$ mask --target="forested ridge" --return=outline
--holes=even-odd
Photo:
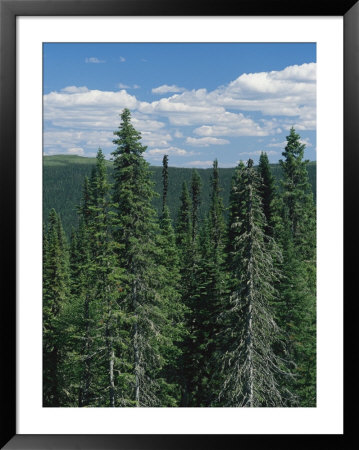
[[[66,235],[70,238],[72,228],[78,225],[77,205],[80,203],[83,180],[85,176],[90,177],[92,168],[96,165],[96,158],[83,157],[72,155],[55,155],[53,156],[44,156],[43,161],[43,214],[44,220],[47,224],[50,210],[54,208],[60,216]],[[193,169],[168,166],[168,171],[170,180],[167,199],[173,224],[176,220],[180,203],[179,194],[184,180],[190,184]],[[210,206],[210,184],[212,169],[197,169],[202,185],[201,202],[199,214],[202,220],[207,214]],[[149,169],[151,173],[155,191],[159,196],[153,198],[152,203],[156,210],[157,214],[161,214],[162,202],[162,167],[150,165]],[[234,168],[218,168],[219,174],[221,180],[222,196],[225,209],[224,214],[227,219],[228,213],[229,197],[231,182],[234,172]],[[316,162],[309,162],[307,166],[309,181],[316,200]],[[281,188],[280,181],[283,177],[282,170],[279,164],[270,164],[271,171],[277,183],[279,189]],[[113,184],[113,161],[105,160],[109,182]]]
[[[316,215],[314,198],[308,175],[308,162],[304,158],[305,147],[294,128],[290,130],[280,163],[281,177],[274,177],[267,155],[262,153],[257,168],[251,159],[233,169],[219,169],[216,159],[210,171],[202,171],[210,175],[206,187],[199,170],[190,170],[190,179],[182,179],[180,190],[176,185],[177,209],[172,212],[173,174],[166,154],[159,172],[161,184],[155,189],[150,165],[144,159],[140,133],[132,127],[130,110],[124,109],[121,115],[121,124],[114,134],[113,162],[111,166],[99,148],[94,165],[89,162],[90,170],[83,178],[77,209],[78,220],[67,239],[58,210],[52,208],[44,225],[43,240],[43,405],[54,407],[218,407],[312,407],[316,405]],[[223,174],[230,174],[229,189],[223,189]],[[203,209],[205,189],[208,195],[208,205]]]

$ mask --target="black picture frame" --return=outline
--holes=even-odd
[[[294,438],[299,445],[315,442],[319,439],[330,438],[337,448],[342,448],[342,442],[354,429],[354,415],[345,417],[345,426],[343,435],[132,435],[16,435],[16,214],[16,17],[21,16],[342,16],[344,20],[344,181],[345,235],[351,238],[344,241],[346,269],[343,277],[347,293],[351,292],[350,285],[356,278],[357,263],[351,264],[357,247],[358,223],[356,216],[357,197],[355,191],[359,162],[357,147],[359,135],[359,3],[355,0],[343,0],[336,2],[302,0],[296,3],[280,0],[244,0],[236,2],[225,0],[218,2],[186,0],[0,0],[0,166],[1,170],[0,183],[2,196],[1,253],[4,264],[1,271],[2,286],[1,317],[1,359],[2,371],[1,406],[3,411],[1,427],[1,446],[6,449],[157,449],[197,449],[203,447],[220,449],[259,443],[269,448],[287,445]],[[355,301],[345,303],[345,343],[354,342]],[[350,358],[348,344],[345,348],[345,374],[353,372],[354,358]],[[346,388],[345,393],[345,405],[349,405],[348,392]]]

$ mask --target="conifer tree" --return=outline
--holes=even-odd
[[[208,217],[201,228],[199,239],[200,254],[196,276],[196,282],[199,293],[197,304],[195,321],[197,325],[195,330],[196,334],[197,359],[196,400],[196,406],[209,406],[213,400],[214,393],[218,388],[218,374],[213,370],[214,354],[216,347],[218,328],[217,321],[225,286],[225,277],[223,265],[224,261],[224,243],[225,225],[223,215],[223,207],[217,159],[213,164],[213,170],[211,178],[211,203]]]
[[[295,365],[294,373],[296,377],[292,388],[298,394],[300,406],[315,406],[316,396],[316,253],[315,207],[308,179],[307,163],[304,159],[305,144],[301,143],[299,134],[292,127],[287,138],[287,144],[282,154],[285,159],[280,161],[284,174],[283,185],[281,221],[276,224],[275,230],[277,238],[283,248],[283,280],[279,287],[282,298],[277,306],[277,316],[282,328],[286,332],[287,342],[287,349]]]
[[[159,406],[168,385],[167,381],[158,377],[166,363],[166,352],[173,344],[173,335],[176,329],[173,323],[171,330],[168,306],[169,299],[165,296],[166,279],[169,275],[164,265],[160,263],[161,257],[161,247],[158,241],[159,232],[154,210],[151,203],[154,194],[153,185],[150,179],[149,167],[142,154],[147,149],[141,143],[141,134],[132,126],[130,111],[125,108],[120,116],[122,121],[118,130],[114,134],[118,137],[113,141],[118,147],[113,153],[114,159],[114,183],[113,197],[116,204],[116,219],[115,236],[118,247],[118,264],[125,269],[124,284],[124,291],[122,300],[131,319],[131,347],[128,353],[133,379],[132,399],[135,406]]]
[[[182,344],[182,359],[180,364],[182,369],[181,383],[182,393],[181,406],[194,406],[194,392],[196,389],[196,378],[198,370],[198,350],[196,346],[197,329],[195,329],[196,325],[196,316],[198,313],[196,302],[198,298],[199,292],[197,288],[198,260],[198,248],[197,233],[198,221],[198,209],[200,202],[200,180],[198,180],[198,173],[195,171],[192,176],[191,191],[191,198],[188,191],[186,183],[183,183],[176,230],[177,245],[179,249],[180,259],[180,287],[181,301],[186,310],[185,320],[187,332],[187,335]],[[195,225],[192,224],[194,219]],[[195,202],[193,206],[193,198]]]
[[[225,253],[226,261],[226,265],[228,272],[232,272],[236,270],[236,258],[234,258],[235,253],[234,244],[237,233],[237,224],[242,221],[241,194],[242,179],[245,171],[245,165],[241,160],[235,169],[231,184],[229,203],[229,212],[227,232],[227,237]],[[228,289],[232,289],[232,285],[234,281],[232,277],[227,278]]]
[[[285,159],[280,161],[284,176],[283,185],[283,202],[285,210],[282,214],[288,218],[292,238],[297,250],[303,258],[313,260],[315,256],[315,210],[312,191],[309,183],[307,167],[309,161],[304,159],[305,144],[301,142],[299,134],[296,133],[294,128],[292,127],[289,134],[286,138],[287,144],[282,154]]]
[[[233,264],[230,269],[234,282],[228,305],[221,316],[223,329],[222,336],[223,351],[220,360],[222,364],[223,384],[219,397],[219,404],[226,406],[256,407],[261,406],[284,406],[289,393],[281,391],[280,379],[287,372],[284,362],[274,353],[273,348],[278,341],[279,331],[274,319],[270,305],[277,294],[273,286],[279,275],[275,268],[274,259],[278,257],[274,246],[267,244],[264,233],[265,219],[262,209],[260,194],[260,179],[257,172],[253,167],[253,161],[249,160],[239,179],[239,185],[233,185],[232,200],[238,196],[240,203],[238,221],[232,222],[233,241],[232,260]]]
[[[110,187],[108,183],[104,156],[100,148],[96,158],[96,165],[89,180],[85,178],[82,201],[79,208],[80,218],[79,229],[73,236],[71,247],[72,286],[72,301],[66,313],[68,334],[74,337],[68,343],[68,371],[72,379],[73,389],[78,392],[78,406],[117,406],[126,404],[126,397],[123,387],[127,383],[123,374],[124,363],[117,356],[126,345],[126,335],[120,336],[119,330],[124,320],[124,314],[118,301],[121,284],[121,270],[118,266],[112,234],[113,222],[112,204],[109,195]],[[122,375],[115,378],[115,372]]]
[[[267,154],[265,152],[261,152],[259,160],[258,170],[261,177],[262,181],[260,192],[263,206],[263,210],[266,220],[265,234],[273,237],[273,229],[275,221],[275,204],[276,192],[275,181],[271,171]]]

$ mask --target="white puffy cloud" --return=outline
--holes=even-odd
[[[272,125],[265,122],[262,125],[252,119],[245,116],[241,113],[224,112],[221,114],[216,114],[213,121],[214,125],[203,125],[193,130],[195,135],[202,136],[255,136],[266,136],[272,133],[273,129]]]
[[[119,115],[124,108],[131,109],[133,126],[142,133],[143,143],[149,147],[147,153],[151,158],[168,149],[180,157],[190,153],[180,147],[170,146],[174,137],[191,146],[201,147],[229,144],[228,137],[254,136],[263,137],[279,134],[293,126],[299,131],[316,129],[316,63],[289,66],[282,70],[256,73],[245,73],[227,84],[211,91],[204,89],[186,90],[176,85],[163,85],[153,89],[153,93],[160,94],[173,93],[173,95],[151,102],[139,100],[138,96],[129,93],[125,89],[138,89],[138,85],[118,84],[120,91],[105,91],[89,89],[85,86],[68,86],[59,91],[50,92],[44,96],[45,142],[45,150],[49,152],[57,148],[64,152],[71,148],[82,148],[87,154],[100,146],[108,150],[112,148],[113,131],[119,126],[120,119]],[[87,62],[104,62],[92,56]],[[279,146],[272,143],[268,147]]]
[[[113,147],[112,140],[114,136],[107,131],[85,130],[80,130],[70,129],[68,130],[59,129],[55,130],[46,130],[44,133],[44,147],[45,151],[49,151],[51,149],[56,148],[63,152],[70,148],[75,148],[98,149],[98,147],[104,148]]]
[[[115,92],[109,91],[89,90],[81,92],[76,92],[52,92],[44,96],[44,117],[45,121],[50,121],[53,126],[69,129],[113,130],[117,127],[120,121],[119,115],[124,108],[136,109],[138,102],[135,96],[129,94],[124,90]]]
[[[211,145],[222,145],[229,144],[229,141],[225,139],[221,139],[213,137],[207,137],[197,138],[187,137],[186,139],[186,143],[192,146],[207,147]]]
[[[189,125],[214,121],[214,116],[230,109],[235,109],[245,111],[258,111],[265,115],[289,117],[297,117],[296,122],[304,129],[315,129],[316,83],[316,63],[311,63],[299,65],[289,66],[281,71],[277,71],[243,74],[226,85],[209,92],[205,89],[191,90],[154,102],[141,104],[142,109],[148,112],[163,114],[167,114],[171,123],[178,125]],[[185,117],[181,114],[185,113]]]
[[[175,85],[169,85],[165,84],[151,90],[153,94],[160,94],[173,93],[177,93],[184,92],[185,90],[185,88],[179,87]]]

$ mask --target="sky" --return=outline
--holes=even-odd
[[[232,167],[251,158],[257,163],[261,152],[266,152],[271,163],[279,162],[286,143],[286,137],[293,126],[306,146],[305,157],[312,161],[316,160],[316,44],[308,43],[64,43],[44,43],[43,49],[44,155],[64,154],[94,157],[100,147],[108,159],[115,149],[113,132],[120,126],[120,114],[124,108],[130,108],[133,126],[142,134],[142,144],[148,146],[143,156],[153,165],[161,165],[164,153],[169,155],[169,166],[206,168],[211,167],[214,159],[218,159],[219,167]]]

